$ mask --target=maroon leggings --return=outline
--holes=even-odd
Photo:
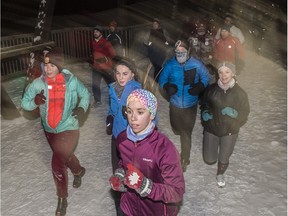
[[[68,197],[68,177],[67,166],[73,174],[77,174],[81,171],[81,167],[78,159],[74,154],[75,149],[76,149],[79,138],[79,130],[70,130],[59,133],[55,134],[53,133],[45,132],[45,134],[49,143],[53,153],[52,158],[52,170],[54,181],[56,185],[57,193],[58,197]]]

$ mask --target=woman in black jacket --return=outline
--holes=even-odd
[[[222,62],[218,67],[218,73],[219,77],[218,81],[207,88],[203,96],[201,103],[201,118],[204,129],[203,146],[203,159],[208,164],[214,164],[218,161],[218,168],[216,177],[217,183],[219,187],[225,187],[225,180],[223,175],[225,172],[229,164],[229,159],[233,152],[240,128],[242,126],[246,123],[250,110],[250,108],[247,94],[238,84],[234,78],[236,73],[235,65],[227,62]]]

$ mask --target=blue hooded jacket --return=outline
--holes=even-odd
[[[132,79],[132,80],[128,82],[125,86],[121,96],[120,99],[117,96],[117,94],[113,85],[116,82],[109,84],[109,90],[110,106],[109,110],[108,115],[112,115],[114,118],[112,132],[113,135],[116,139],[120,132],[121,132],[127,128],[128,123],[127,119],[123,117],[122,110],[123,106],[127,106],[126,105],[127,98],[132,91],[136,89],[141,88],[141,83]]]

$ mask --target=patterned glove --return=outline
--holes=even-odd
[[[126,172],[124,184],[128,186],[129,188],[134,189],[135,189],[137,193],[139,193],[141,197],[145,197],[150,194],[152,187],[152,181],[144,176],[143,173],[131,164],[128,164],[127,167],[127,172]]]
[[[212,119],[213,117],[213,115],[209,113],[209,111],[208,110],[204,110],[202,113],[202,117],[203,121],[207,121]]]
[[[124,185],[123,182],[125,179],[125,170],[123,168],[119,168],[115,170],[114,175],[110,177],[109,181],[112,189],[116,191],[124,192],[128,191],[127,190]]]
[[[79,125],[80,125],[82,126],[84,122],[84,118],[85,112],[83,108],[81,107],[76,107],[72,112],[72,116],[74,116],[77,120],[78,118]]]
[[[107,135],[111,135],[112,133],[113,124],[114,118],[112,115],[108,115],[106,118],[106,131]]]
[[[230,107],[226,107],[221,110],[222,115],[227,115],[232,118],[237,118],[238,114],[238,112],[234,109]]]
[[[46,97],[44,95],[44,90],[42,89],[40,93],[35,95],[34,101],[37,106],[41,105],[45,103]]]

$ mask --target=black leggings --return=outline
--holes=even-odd
[[[206,163],[211,164],[212,164],[218,161],[219,162],[223,164],[229,164],[229,159],[233,152],[237,138],[238,138],[238,133],[236,134],[220,137],[214,135],[206,131],[204,131],[203,146],[203,158]]]

